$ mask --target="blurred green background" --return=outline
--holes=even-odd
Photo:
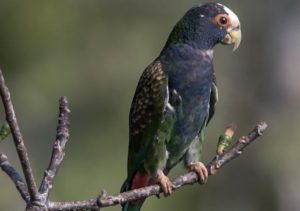
[[[68,96],[71,107],[71,137],[67,146],[65,159],[61,167],[51,195],[51,200],[78,200],[96,197],[103,188],[110,194],[117,194],[126,175],[126,167],[128,136],[128,114],[131,101],[138,79],[143,70],[160,52],[172,27],[190,7],[201,2],[193,0],[178,1],[142,0],[80,0],[32,1],[0,0],[0,64],[11,92],[17,115],[28,149],[36,178],[39,182],[48,163],[55,134],[58,109],[58,100],[61,95]],[[238,52],[231,54],[231,47],[217,46],[215,53],[215,67],[219,85],[220,99],[215,117],[208,128],[204,150],[204,162],[210,161],[214,155],[217,139],[228,123],[235,122],[238,126],[237,137],[251,130],[257,122],[264,120],[268,122],[269,128],[263,137],[248,148],[242,156],[220,171],[216,176],[210,177],[207,185],[200,187],[196,185],[182,188],[166,199],[149,198],[144,205],[144,211],[162,210],[257,211],[293,211],[300,210],[299,126],[300,78],[300,4],[299,0],[273,1],[228,1],[221,1],[238,14],[242,24],[243,40]],[[24,204],[11,182],[4,173],[0,171],[0,210],[12,211],[23,210]],[[6,153],[14,166],[21,170],[11,138],[0,144],[0,152]],[[171,174],[172,179],[185,171],[180,164]],[[120,210],[119,205],[104,210]],[[1,121],[4,122],[4,113],[1,105]]]

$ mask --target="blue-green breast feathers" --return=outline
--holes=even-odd
[[[170,169],[180,160],[193,140],[200,132],[205,125],[209,117],[210,103],[210,99],[214,75],[212,60],[213,54],[212,50],[203,50],[197,49],[185,44],[176,44],[168,48],[161,57],[163,66],[167,71],[169,79],[169,90],[176,90],[182,101],[180,106],[171,105],[175,108],[177,114],[176,116],[176,120],[169,143],[167,145],[169,156],[167,168]]]

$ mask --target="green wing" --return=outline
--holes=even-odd
[[[212,118],[215,112],[215,108],[216,104],[218,101],[218,90],[217,88],[216,79],[214,78],[211,92],[210,99],[209,116],[207,123],[208,124]]]
[[[168,80],[166,75],[162,69],[162,65],[158,60],[149,65],[143,73],[139,81],[131,107],[129,121],[129,132],[130,138],[129,142],[128,165],[128,178],[130,178],[137,170],[142,169],[150,147],[153,147],[157,132],[163,119],[166,106],[168,102]]]

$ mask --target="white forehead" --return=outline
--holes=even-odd
[[[219,3],[218,3],[219,5],[224,7],[224,9],[230,18],[231,19],[231,23],[233,27],[240,27],[240,22],[236,14],[231,10],[227,7]]]

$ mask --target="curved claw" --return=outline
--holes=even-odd
[[[208,171],[205,165],[201,162],[199,162],[191,164],[188,166],[190,171],[194,171],[198,176],[199,182],[201,184],[205,184],[207,182],[208,176]]]
[[[160,186],[162,189],[164,193],[164,196],[168,196],[172,193],[173,185],[169,178],[164,174],[162,170],[158,170],[157,175],[157,181]]]

